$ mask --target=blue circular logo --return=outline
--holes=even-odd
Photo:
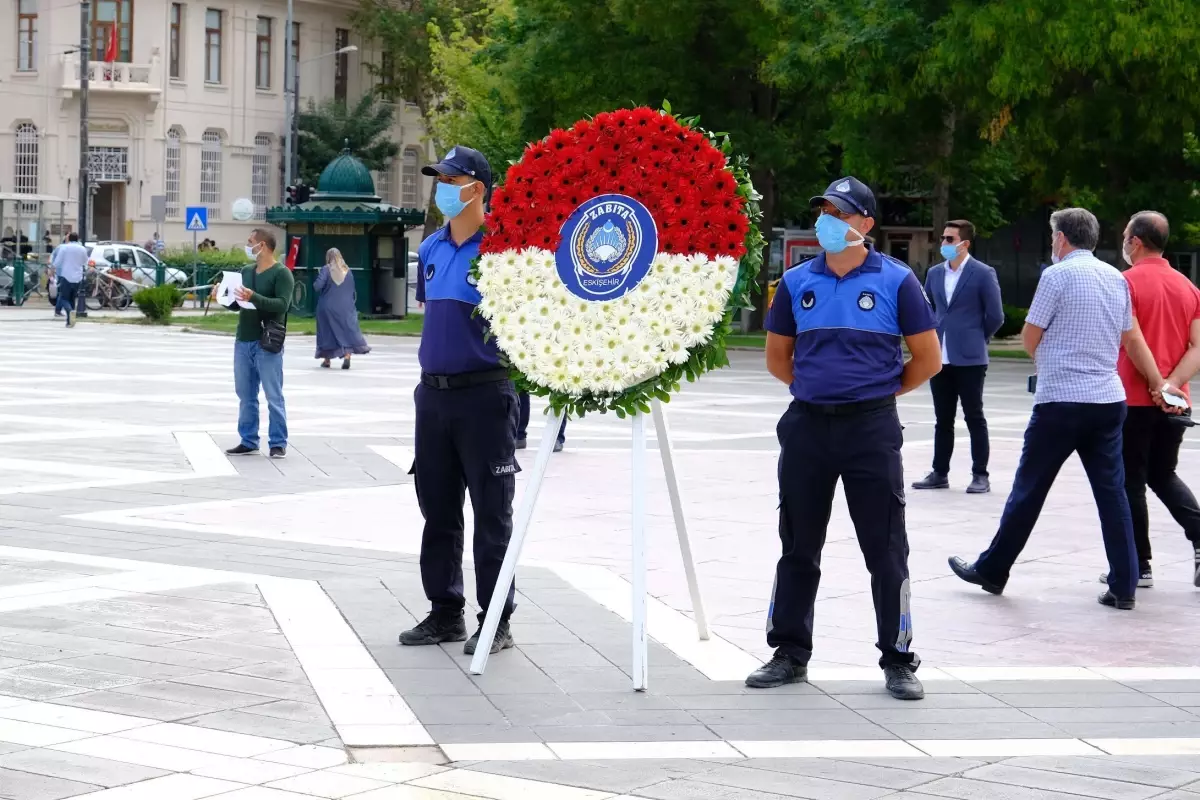
[[[562,239],[555,256],[558,275],[570,292],[584,300],[603,301],[619,298],[633,289],[644,279],[658,251],[657,227],[647,208],[632,197],[618,194],[608,194],[595,197],[580,205],[570,216],[561,229]]]

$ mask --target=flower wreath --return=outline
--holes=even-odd
[[[668,401],[684,377],[693,382],[702,373],[729,364],[724,347],[735,311],[750,306],[749,293],[762,262],[763,239],[757,224],[761,216],[745,156],[733,154],[728,136],[700,130],[697,118],[675,119],[666,103],[662,112],[643,107],[599,114],[529,145],[495,194],[473,277],[482,298],[479,307],[511,368],[519,390],[549,398],[552,407],[577,416],[585,412],[613,410],[619,417],[650,410],[651,399]],[[644,276],[624,294],[602,301],[583,299],[565,285],[555,261],[568,222],[579,217],[581,206],[600,196],[631,198],[650,212],[645,225],[657,238],[657,252],[648,253]],[[588,251],[609,258],[628,243],[620,228],[605,227],[606,239],[588,239]]]

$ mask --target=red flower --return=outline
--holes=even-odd
[[[520,162],[509,168],[504,186],[496,192],[488,219],[488,232],[480,248],[484,253],[529,246],[556,249],[562,225],[581,203],[599,194],[616,193],[632,196],[646,205],[658,224],[660,251],[676,253],[703,252],[711,256],[726,254],[741,257],[749,222],[722,153],[701,133],[682,127],[674,117],[645,107],[604,112],[565,129],[558,129],[527,147]]]

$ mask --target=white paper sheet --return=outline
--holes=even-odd
[[[239,301],[236,296],[235,290],[244,286],[240,272],[224,271],[222,280],[217,290],[217,301],[222,305],[228,307],[236,303],[242,308],[249,309],[256,309],[250,301]]]

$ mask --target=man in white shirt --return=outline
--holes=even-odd
[[[81,244],[77,233],[71,232],[66,241],[53,252],[52,263],[58,280],[57,289],[56,312],[61,309],[65,311],[67,318],[66,327],[74,327],[76,323],[76,299],[83,280],[85,268],[89,257],[87,249]]]
[[[941,344],[943,368],[930,381],[936,420],[932,473],[913,484],[913,489],[946,489],[955,437],[955,418],[960,401],[971,440],[972,479],[966,490],[970,495],[990,492],[988,465],[990,452],[987,425],[983,410],[983,387],[989,360],[987,343],[1003,323],[1004,317],[998,280],[995,269],[968,255],[975,232],[973,224],[966,220],[955,220],[947,223],[942,236],[940,252],[946,261],[929,269],[924,288],[935,312]]]

